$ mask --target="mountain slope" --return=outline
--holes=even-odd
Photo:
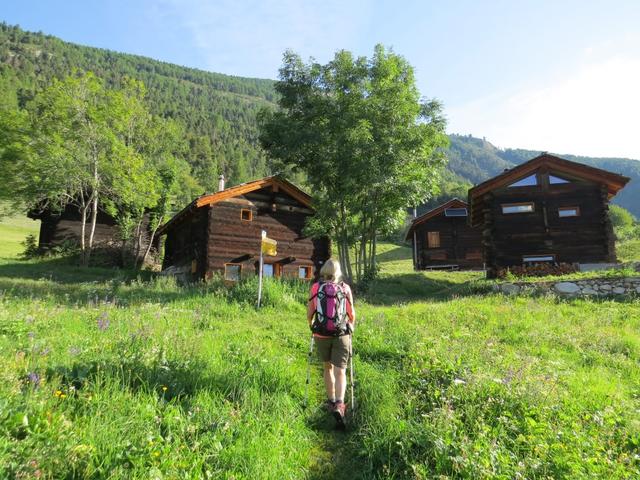
[[[0,105],[22,106],[54,78],[61,78],[76,70],[91,70],[111,85],[118,85],[126,76],[143,80],[148,89],[148,103],[153,113],[178,120],[185,125],[189,138],[190,151],[188,161],[193,166],[195,175],[204,187],[211,189],[216,185],[218,172],[224,172],[233,184],[267,174],[266,157],[257,145],[256,114],[262,106],[273,105],[275,94],[272,80],[235,77],[178,66],[147,58],[68,43],[52,36],[24,31],[19,28],[2,23],[0,27]]]
[[[197,179],[205,190],[215,190],[219,173],[224,173],[231,185],[270,174],[266,157],[258,146],[256,116],[262,106],[275,106],[276,94],[273,80],[237,77],[182,67],[143,57],[68,43],[52,36],[24,31],[18,27],[0,23],[0,106],[18,107],[23,105],[54,78],[62,78],[75,70],[91,70],[111,85],[118,85],[125,76],[142,80],[148,88],[148,103],[153,113],[179,120],[185,126],[189,147],[187,158]],[[442,195],[431,200],[435,202],[452,195],[464,197],[467,188],[535,156],[541,152],[518,149],[500,150],[485,140],[469,136],[450,135],[451,144],[448,151],[449,171],[445,176]],[[614,201],[640,217],[640,162],[630,159],[578,157],[560,154],[564,158],[582,162],[629,176],[633,179]]]

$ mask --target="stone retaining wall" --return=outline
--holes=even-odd
[[[553,293],[557,295],[566,297],[613,296],[640,296],[640,277],[628,277],[626,278],[597,278],[571,281],[549,282],[534,282],[530,283],[520,282],[495,284],[494,289],[505,294],[530,293],[540,294],[549,293]]]

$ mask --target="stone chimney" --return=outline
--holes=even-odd
[[[223,174],[222,173],[219,177],[218,191],[223,191],[225,188],[225,178]]]

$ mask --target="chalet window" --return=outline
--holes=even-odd
[[[274,265],[272,264],[264,264],[263,267],[263,276],[266,277],[273,277],[274,275]]]
[[[551,262],[555,262],[555,256],[554,254],[550,254],[548,255],[531,255],[523,256],[523,263],[538,263]]]
[[[534,212],[534,202],[527,202],[526,203],[508,204],[502,204],[501,206],[503,214],[508,214],[529,213]]]
[[[571,183],[567,180],[550,174],[549,177],[549,184],[554,185],[558,184],[562,184]]]
[[[225,269],[224,276],[225,280],[230,281],[239,281],[241,276],[241,272],[242,266],[241,264],[235,264],[229,263],[225,265]]]
[[[576,206],[577,207],[559,207],[558,209],[558,213],[560,218],[571,217],[575,217],[580,216],[580,208]]]
[[[312,276],[312,267],[310,266],[300,266],[298,270],[298,277],[301,279],[310,279]]]
[[[446,217],[464,217],[468,216],[468,213],[466,208],[449,208],[444,210],[446,211],[444,212]]]
[[[534,186],[538,186],[537,175],[535,174],[528,176],[519,180],[514,183],[510,184],[509,187],[517,187]]]
[[[252,221],[252,211],[248,209],[242,209],[241,212],[241,220],[246,221]]]
[[[266,277],[280,277],[281,275],[281,265],[276,263],[274,264],[265,263],[264,265],[263,263],[263,276]]]
[[[436,232],[427,232],[427,240],[428,248],[439,248],[440,246],[440,234],[437,230]]]

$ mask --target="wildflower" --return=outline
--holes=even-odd
[[[30,383],[37,387],[38,386],[40,385],[40,376],[35,372],[30,372],[28,375],[28,379]]]
[[[33,316],[29,315],[25,318],[25,322],[29,324],[33,323],[35,320]]]
[[[163,392],[166,392],[167,391],[168,387],[163,385],[162,388]]]
[[[81,351],[82,350],[78,347],[76,346],[69,348],[69,354],[73,356],[78,355]]]
[[[49,354],[51,350],[49,347],[43,347],[40,351],[40,355],[43,356],[45,356]]]
[[[110,326],[110,321],[108,317],[108,312],[104,312],[98,317],[97,321],[97,325],[99,330],[104,331]]]
[[[63,395],[62,391],[58,390],[56,390],[54,394],[57,397],[61,397],[61,395]]]
[[[464,380],[457,378],[453,380],[453,382],[454,384],[459,385],[466,384],[466,382]]]

